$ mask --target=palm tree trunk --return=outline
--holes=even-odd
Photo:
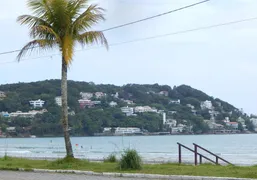
[[[71,143],[70,138],[69,132],[68,115],[68,111],[67,94],[67,65],[64,59],[64,57],[62,57],[62,72],[61,87],[62,105],[62,123],[64,135],[65,144],[66,148],[66,157],[74,157]]]

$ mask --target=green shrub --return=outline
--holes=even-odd
[[[66,158],[56,160],[56,161],[53,162],[57,164],[61,164],[76,163],[80,163],[81,161],[82,160],[71,157],[64,157]]]
[[[111,162],[112,163],[117,162],[117,158],[116,158],[115,154],[111,154],[106,158],[105,157],[104,162]]]
[[[2,159],[4,161],[11,160],[12,158],[8,156],[7,155],[6,153]]]
[[[136,150],[132,150],[128,149],[129,150],[125,150],[125,151],[122,155],[121,159],[119,163],[119,168],[122,170],[137,170],[142,169],[142,160],[137,151]]]

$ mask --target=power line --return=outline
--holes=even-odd
[[[119,28],[135,24],[141,22],[152,19],[166,15],[172,13],[186,9],[192,7],[205,3],[211,0],[205,0],[203,1],[189,5],[173,10],[163,13],[159,14],[149,17],[135,21],[131,22],[121,25],[120,25],[106,29],[103,30],[103,32]]]
[[[224,23],[217,24],[213,25],[200,27],[186,30],[169,33],[160,35],[153,36],[145,38],[141,38],[129,41],[125,41],[123,42],[110,44],[109,46],[118,46],[120,45],[133,43],[137,42],[150,40],[154,39],[161,38],[169,36],[188,33],[202,30],[211,29],[219,27],[232,25],[235,24],[257,20],[257,17],[253,17],[255,18],[241,19],[243,20],[232,21]],[[36,59],[46,58],[50,57],[51,58],[54,56],[61,55],[59,54],[53,54],[51,55],[43,56],[32,58],[24,59],[20,61],[24,61]],[[98,47],[88,48],[86,49],[76,50],[76,52],[82,51],[86,51],[90,50],[103,48],[103,46]],[[0,63],[0,65],[4,64],[17,63],[17,61],[9,61],[11,62],[6,62]]]
[[[13,53],[21,51],[19,50],[13,50],[11,51],[1,52],[0,55],[10,54]]]
[[[149,17],[135,21],[120,25],[116,26],[106,29],[102,30],[102,32],[104,32],[120,28],[134,24],[142,22],[148,20],[156,18],[162,16],[172,13],[186,9],[192,7],[205,3],[209,1],[212,1],[210,0],[206,0],[196,3],[185,6],[177,9],[173,10],[163,13],[159,14]],[[12,53],[19,52],[22,50],[18,49],[20,50],[15,50],[3,52],[0,53],[0,55],[10,54]],[[29,48],[27,49],[31,49],[33,48]],[[38,48],[37,46],[36,48]]]

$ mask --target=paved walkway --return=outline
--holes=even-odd
[[[92,176],[81,175],[69,174],[49,173],[41,173],[25,172],[7,171],[0,171],[0,179],[3,180],[132,180],[132,179],[126,178],[118,178],[110,177]],[[145,179],[140,178],[142,179],[138,179],[138,180],[145,180]],[[137,180],[137,179],[134,178],[133,179],[135,180]]]

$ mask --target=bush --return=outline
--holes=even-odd
[[[110,154],[105,160],[104,158],[104,162],[111,162],[112,163],[117,162],[117,158],[116,158],[115,154]]]
[[[132,150],[128,149],[129,150],[125,150],[125,151],[122,155],[121,159],[119,163],[119,166],[121,170],[137,170],[142,169],[142,160],[137,151],[136,150]]]

